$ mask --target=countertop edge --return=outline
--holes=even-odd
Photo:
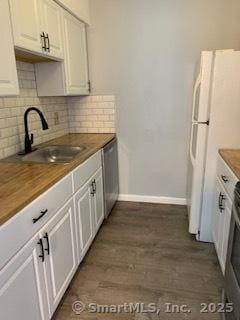
[[[232,172],[236,177],[239,181],[240,179],[240,149],[219,149],[218,152],[221,157]]]

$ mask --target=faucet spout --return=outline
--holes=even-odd
[[[48,129],[48,125],[46,120],[44,117],[43,113],[38,109],[34,107],[31,107],[27,109],[24,114],[24,118],[25,136],[25,148],[24,153],[26,154],[32,152],[32,145],[34,141],[34,137],[32,133],[30,137],[29,138],[28,121],[28,114],[32,111],[33,111],[37,112],[40,118],[43,130],[47,130]]]

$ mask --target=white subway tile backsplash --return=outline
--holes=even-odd
[[[36,113],[30,113],[28,118],[30,131],[34,134],[34,143],[37,144],[53,139],[68,133],[116,133],[115,106],[115,97],[111,95],[107,96],[63,97],[37,97],[34,64],[17,61],[17,67],[20,90],[20,95],[16,97],[6,97],[0,98],[0,159],[14,154],[20,151],[24,146],[24,129],[23,116],[26,109],[33,106],[39,108],[43,113],[49,125],[49,130],[43,131],[41,127],[41,123],[39,117]],[[56,111],[58,114],[59,123],[55,125],[55,115]]]
[[[115,96],[89,96],[87,97],[77,97],[69,98],[68,102],[69,122],[70,132],[75,133],[75,132],[94,133],[116,133],[115,106]]]
[[[49,124],[49,130],[45,131],[42,130],[40,120],[38,115],[33,113],[29,113],[29,127],[32,133],[35,134],[34,140],[35,144],[41,143],[50,139],[55,138],[68,133],[69,132],[67,104],[67,99],[64,97],[39,98],[37,95],[35,77],[34,65],[28,63],[17,61],[17,66],[20,89],[20,95],[17,97],[8,97],[0,98],[0,159],[16,153],[23,148],[24,135],[23,116],[26,109],[31,106],[35,106],[42,110],[46,119]],[[54,112],[58,112],[59,116],[59,125],[54,125],[53,116],[54,118]]]

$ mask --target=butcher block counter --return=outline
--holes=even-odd
[[[240,180],[240,149],[220,149],[219,152],[221,156],[226,163],[239,180]]]
[[[2,224],[12,217],[22,209],[70,172],[85,161],[91,156],[102,148],[115,137],[115,134],[69,134],[47,142],[41,145],[70,145],[74,146],[85,145],[89,145],[86,151],[75,158],[70,163],[64,164],[54,164],[48,163],[44,164],[34,163],[24,163],[20,161],[14,161],[14,157],[7,158],[0,161],[0,225]]]

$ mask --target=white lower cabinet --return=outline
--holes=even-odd
[[[75,204],[77,219],[77,224],[78,246],[78,261],[80,262],[86,253],[88,249],[91,244],[94,237],[94,229],[93,231],[94,224],[93,219],[94,221],[93,202],[92,200],[93,196],[92,185],[92,181],[88,181],[75,195]]]
[[[218,179],[217,181],[216,187],[215,204],[214,214],[213,227],[213,238],[220,265],[223,273],[225,272],[225,267],[227,251],[229,233],[230,223],[231,217],[232,203],[225,190],[222,186]]]
[[[219,257],[220,245],[220,230],[223,223],[223,213],[220,211],[219,206],[219,196],[221,192],[221,185],[220,187],[218,180],[216,185],[215,192],[214,210],[213,221],[213,238],[215,246],[218,255]]]
[[[32,320],[42,320],[49,319],[54,312],[66,290],[77,268],[76,249],[75,220],[73,200],[71,200],[62,208],[43,230],[20,251],[0,273],[0,319],[6,319],[13,320],[17,319]]]
[[[223,274],[225,270],[225,265],[226,257],[227,249],[226,251],[227,246],[229,231],[231,215],[231,203],[224,189],[219,181],[217,181],[215,197],[215,208],[214,212],[213,231],[213,237],[217,254]]]
[[[217,166],[217,175],[215,191],[215,199],[213,213],[213,223],[212,227],[213,239],[215,246],[218,258],[223,273],[224,275],[227,255],[228,241],[230,228],[230,224],[232,211],[232,202],[234,191],[235,186],[238,180],[236,176],[232,172],[220,156],[219,155]]]
[[[46,292],[43,263],[39,257],[41,249],[40,246],[40,238],[36,236],[0,271],[0,319],[13,320],[19,319],[30,320],[42,320],[49,319],[49,316],[46,298]]]
[[[46,273],[49,303],[51,314],[53,314],[68,286],[77,268],[76,249],[75,220],[73,200],[71,200],[55,217],[41,233],[41,238],[43,243],[45,259]]]
[[[93,198],[94,202],[94,214],[95,232],[97,232],[101,225],[104,219],[104,209],[103,190],[103,181],[102,168],[100,168],[96,173],[93,178],[94,179],[95,197]]]
[[[22,233],[22,237],[17,237],[18,243],[14,243],[14,248],[22,248],[18,250],[10,250],[11,255],[4,255],[5,260],[1,261],[0,272],[0,319],[13,320],[19,319],[30,320],[49,320],[56,309],[79,265],[91,244],[104,218],[103,201],[103,183],[101,161],[101,151],[99,151],[54,186],[37,199],[30,205],[19,213],[20,221],[14,217],[7,222],[8,228],[0,227],[0,239],[10,239],[15,236],[17,230],[29,228],[36,225],[32,221],[41,208],[49,208],[38,219],[39,226],[32,235],[31,240]],[[7,240],[6,247],[11,248]],[[61,193],[64,188],[65,193]],[[54,197],[54,201],[49,200]]]
[[[83,259],[97,232],[104,218],[104,214],[103,187],[102,168],[99,169],[85,184],[75,195],[75,203],[77,218],[77,225],[78,247],[78,254],[79,262]]]
[[[232,208],[232,204],[229,202],[226,203],[224,218],[223,227],[222,245],[221,248],[221,258],[223,273],[225,272],[225,266],[227,257],[227,253],[229,236],[231,219]]]

